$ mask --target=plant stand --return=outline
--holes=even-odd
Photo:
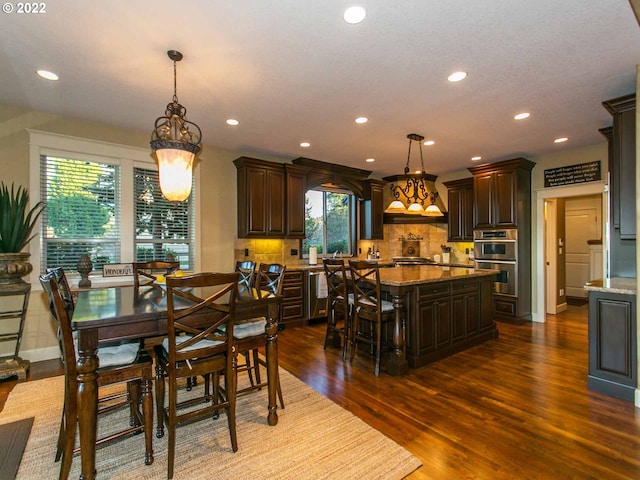
[[[0,380],[15,376],[22,380],[26,379],[26,375],[29,369],[30,361],[22,359],[18,356],[28,304],[31,287],[30,283],[20,282],[22,283],[4,284],[0,284],[0,298],[14,296],[22,296],[22,305],[21,309],[12,308],[0,311],[0,322],[7,320],[18,319],[18,323],[17,330],[11,330],[5,333],[0,333],[0,342],[15,342],[15,347],[14,354],[8,356],[0,357]]]

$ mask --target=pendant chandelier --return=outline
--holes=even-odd
[[[404,186],[394,182],[390,186],[392,194],[395,199],[389,205],[384,213],[390,213],[429,216],[442,216],[444,215],[440,209],[435,203],[438,196],[438,191],[429,191],[427,184],[427,174],[425,173],[422,149],[422,142],[425,138],[418,134],[408,134],[409,146],[407,160],[403,175],[398,176],[393,178],[406,181]],[[420,151],[421,173],[411,174],[409,166],[411,152],[412,141],[418,142]]]
[[[174,64],[174,93],[172,102],[167,105],[165,115],[156,119],[150,142],[151,148],[155,155],[158,163],[160,188],[163,195],[168,201],[185,201],[191,193],[193,161],[201,149],[201,131],[197,124],[186,120],[186,108],[179,104],[177,96],[176,62],[182,60],[183,55],[175,50],[169,50],[167,54]]]

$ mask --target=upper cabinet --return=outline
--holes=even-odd
[[[241,157],[233,161],[237,169],[238,232],[238,238],[257,237],[285,237],[286,231],[285,190],[285,169],[283,164],[268,162],[247,157]],[[301,201],[304,205],[304,191]]]
[[[520,223],[526,223],[530,222],[531,171],[535,163],[523,158],[518,158],[510,160],[468,168],[473,175],[474,209],[473,220],[474,228],[480,229],[497,228],[517,228]]]
[[[286,193],[286,234],[287,238],[305,238],[305,197],[307,178],[307,173],[306,169],[285,163]]]
[[[448,193],[448,242],[473,241],[473,203],[474,199],[473,192],[473,177],[443,183],[447,187]]]
[[[383,191],[386,181],[369,179],[364,181],[364,199],[360,200],[360,239],[369,240],[383,240],[383,235],[384,206]]]
[[[619,229],[620,239],[625,240],[632,240],[636,238],[636,211],[634,207],[636,201],[635,194],[636,157],[635,142],[636,133],[635,110],[635,93],[603,102],[603,106],[613,115],[613,127],[611,131],[601,130],[610,141],[610,154],[609,163],[610,177],[611,221],[614,228]]]

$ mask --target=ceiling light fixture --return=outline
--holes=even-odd
[[[300,147],[307,148],[311,146],[312,145],[308,142],[302,142],[298,145],[300,145]]]
[[[360,116],[362,117],[358,117],[355,119],[355,123],[359,124],[363,124],[368,122],[368,118],[366,117]]]
[[[480,156],[475,156],[470,158],[472,159],[470,160],[474,161],[478,161],[482,159],[482,157]]]
[[[175,50],[169,50],[167,54],[174,64],[174,94],[171,102],[167,106],[164,117],[159,117],[155,122],[155,127],[152,133],[150,145],[157,159],[159,168],[159,182],[163,196],[170,201],[185,201],[191,193],[193,161],[201,150],[201,131],[197,124],[186,120],[186,108],[179,104],[177,96],[176,62],[182,60],[183,55]]]
[[[396,180],[403,180],[405,183],[404,187],[396,183],[391,183],[390,188],[395,200],[391,202],[384,213],[397,213],[428,216],[442,216],[444,215],[440,209],[435,203],[438,196],[438,191],[430,191],[426,184],[427,178],[425,171],[422,150],[422,142],[425,138],[418,134],[408,134],[409,146],[406,165],[404,169],[404,175],[400,175],[395,177],[390,177]],[[409,166],[411,151],[411,146],[413,141],[417,141],[420,149],[421,173],[409,174],[410,170]],[[424,206],[428,199],[430,205]],[[405,201],[410,204],[407,208],[405,205]],[[399,198],[404,197],[404,201]]]
[[[448,76],[448,81],[453,82],[458,82],[466,78],[467,77],[467,73],[462,71],[458,71],[453,73]]]
[[[231,126],[235,126],[239,125],[239,121],[235,119],[227,119],[226,122],[227,125]]]
[[[431,140],[428,140],[424,142],[423,145],[427,146],[431,146],[435,144],[435,141]]]
[[[367,158],[365,161],[368,163],[372,163],[375,162],[375,158]]]
[[[359,6],[353,6],[348,8],[344,11],[343,18],[347,23],[352,24],[356,24],[360,23],[364,20],[366,16],[366,12],[364,8]]]
[[[516,114],[514,117],[515,120],[520,120],[528,118],[530,115],[530,113],[528,112],[521,112],[523,113]]]
[[[568,137],[559,137],[561,138],[556,138],[554,141],[554,143],[562,143],[568,141]]]
[[[56,74],[50,71],[44,70],[41,69],[36,72],[41,78],[48,80],[55,81],[59,80],[59,76]]]

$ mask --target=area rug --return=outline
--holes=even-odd
[[[402,479],[421,466],[421,461],[396,443],[311,388],[281,368],[280,373],[285,409],[278,409],[279,423],[271,428],[267,423],[267,389],[239,397],[237,405],[238,452],[232,453],[225,413],[218,420],[206,419],[177,428],[175,479],[272,479]],[[54,457],[62,402],[63,376],[18,384],[11,393],[0,416],[0,425],[28,417],[36,417],[18,473],[17,479],[57,479],[60,465],[54,462]],[[97,450],[96,463],[99,479],[164,479],[167,474],[167,435],[160,439],[154,438],[154,465],[144,466],[144,437],[137,435]],[[113,425],[121,426],[128,423],[128,411],[122,410],[100,417],[99,428],[101,433]],[[80,458],[75,457],[70,478],[79,478]]]

